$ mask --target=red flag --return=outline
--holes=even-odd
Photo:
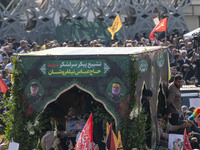
[[[3,81],[1,77],[0,78],[0,91],[1,91],[5,94],[7,92],[8,88],[4,81]]]
[[[186,133],[186,127],[184,131],[184,136],[183,135],[184,145],[185,145],[185,148],[183,148],[183,150],[192,150],[192,148],[189,139],[188,140],[187,133]],[[186,148],[186,149],[185,149]]]
[[[42,0],[41,7],[45,1],[46,0]],[[43,5],[42,9],[44,10],[45,7]]]
[[[198,124],[198,129],[200,127],[200,123],[199,118],[200,117],[195,118],[195,120]]]
[[[168,18],[167,17],[165,18],[158,23],[154,28],[150,34],[149,36],[150,40],[153,40],[154,34],[156,31],[160,32],[168,30],[167,29],[167,20]]]
[[[94,150],[93,140],[93,123],[92,118],[92,114],[91,112],[90,116],[85,125],[77,142],[76,145],[75,150],[89,150],[90,148],[90,143],[91,145],[92,143],[93,147]]]
[[[113,133],[112,125],[111,123],[110,128],[109,134],[107,139],[106,144],[108,150],[116,150],[115,144],[116,146]],[[116,140],[116,142],[117,142],[117,141]]]

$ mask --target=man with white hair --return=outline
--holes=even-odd
[[[185,114],[188,110],[189,112],[189,109],[186,105],[182,105],[181,108],[181,112],[179,116],[183,121],[184,119]]]

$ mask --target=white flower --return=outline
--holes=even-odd
[[[133,118],[133,114],[134,116],[133,111],[133,109],[130,114],[130,116],[129,114],[131,121]]]
[[[32,126],[31,122],[28,122],[27,127],[28,131],[29,130],[33,127]]]
[[[39,122],[37,119],[34,124],[34,126],[36,126],[40,123]]]
[[[137,117],[139,114],[139,109],[137,107],[135,110],[134,116]]]
[[[135,109],[133,109],[130,114],[129,116],[132,121],[133,117],[137,117],[139,114],[139,109],[137,108]]]
[[[32,130],[28,133],[31,135],[34,135],[35,131],[34,133],[34,130]]]

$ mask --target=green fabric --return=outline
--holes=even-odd
[[[112,25],[109,25],[104,22],[90,22],[72,21],[64,21],[66,22],[61,22],[56,28],[56,39],[57,39],[59,43],[61,43],[67,40],[72,41],[76,40],[77,42],[82,39],[83,39],[84,35],[88,41],[94,40],[101,39],[103,43],[107,44],[109,43],[111,39],[111,35],[108,31],[107,28],[111,26]],[[122,40],[123,38],[122,34],[121,36],[121,31],[120,31],[116,33],[115,38]]]
[[[38,143],[37,146],[38,150],[45,150],[42,146],[40,140],[41,139],[38,139]]]

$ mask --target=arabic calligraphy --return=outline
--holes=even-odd
[[[82,69],[79,71],[67,69],[67,71],[62,71],[64,70],[59,69],[59,71],[54,71],[53,69],[49,71],[48,74],[49,75],[59,75],[57,74],[65,76],[66,75],[73,75],[77,76],[81,74],[83,75],[84,74],[89,74],[91,76],[95,75],[93,74],[97,74],[101,73],[101,70],[99,70],[95,71],[94,69],[90,70],[84,71]]]
[[[48,61],[44,62],[40,69],[40,70],[43,74],[48,76],[51,77],[65,77],[63,76],[72,77],[100,77],[104,76],[108,73],[110,69],[109,64],[105,61],[107,60],[57,60],[53,61]]]
[[[48,67],[50,67],[54,68],[59,66],[59,64],[54,65],[56,64],[54,64],[50,65],[49,63]]]
[[[71,68],[76,67],[81,68],[81,67],[85,68],[89,68],[100,67],[102,66],[101,62],[98,62],[94,64],[92,63],[83,63],[82,61],[78,64],[79,63],[74,63],[74,64],[70,62],[65,62],[67,63],[63,62],[61,63],[60,68],[65,67],[70,67]],[[55,66],[57,65],[52,64]]]

